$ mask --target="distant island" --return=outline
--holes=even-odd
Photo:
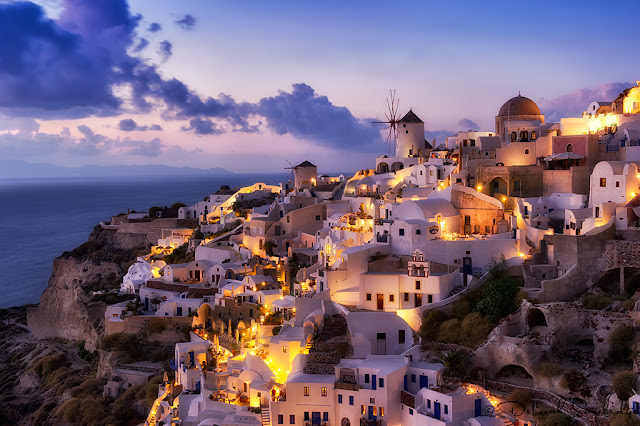
[[[160,173],[164,175],[171,175],[175,176],[184,175],[215,175],[230,174],[234,173],[223,168],[217,167],[205,169],[190,167],[175,167],[164,165],[87,165],[75,167],[68,167],[45,163],[31,163],[19,160],[0,160],[0,178],[52,178],[61,177],[101,177],[124,176],[148,176]]]

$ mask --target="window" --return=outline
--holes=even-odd
[[[257,397],[260,398],[261,396],[261,392],[257,392]]]
[[[374,406],[370,408],[372,408],[372,414],[375,418],[377,415],[377,408],[378,407]]]
[[[306,386],[304,388],[304,396],[309,396],[309,388],[310,387]]]
[[[366,374],[365,373],[364,378],[365,383],[369,383],[370,379],[370,375],[368,374]]]
[[[354,396],[350,395],[352,396],[349,396],[349,405],[352,406],[354,405]]]
[[[536,140],[537,136],[536,131],[532,131],[531,136],[531,140],[533,140],[531,141]]]
[[[327,387],[322,387],[321,390],[321,396],[326,397],[327,395]]]
[[[290,223],[290,216],[287,216],[287,223]]]
[[[375,404],[375,398],[370,398],[370,404]]]
[[[338,404],[342,404],[342,394],[338,394]]]
[[[415,283],[415,288],[416,290],[420,290],[421,288],[421,284],[419,280],[416,280]]]
[[[470,225],[470,219],[471,219],[469,215],[465,215],[464,224],[466,225]]]
[[[514,180],[513,185],[513,190],[516,191],[522,191],[524,186],[521,180]]]
[[[427,297],[428,304],[429,303],[433,303],[433,296],[432,294],[428,294]]]
[[[278,417],[278,424],[284,424],[284,416],[281,414],[279,414]]]
[[[394,294],[390,294],[389,297],[389,302],[394,302],[395,299],[395,295]]]
[[[316,215],[316,221],[319,221],[321,216],[320,215]]]
[[[367,301],[371,301],[372,300],[372,296],[371,293],[367,293],[366,295],[366,299]]]
[[[470,139],[470,145],[471,147],[475,147],[476,146],[475,139]]]
[[[431,407],[431,400],[429,399],[427,399],[427,408],[430,409]]]
[[[421,234],[421,230],[420,229],[416,229],[415,233],[416,235],[420,235]]]
[[[399,236],[403,236],[405,235],[404,231],[405,230],[401,228],[401,229],[398,230],[399,234]]]
[[[517,137],[517,133],[515,131],[511,133],[511,140],[512,142],[516,141]]]
[[[404,294],[404,301],[407,302],[409,301],[409,294],[410,293],[406,292]]]
[[[467,146],[467,142],[468,142],[465,138],[463,141],[463,147],[466,147]]]
[[[529,154],[529,149],[525,149],[525,155]]]
[[[416,374],[411,374],[411,381],[412,383],[416,383]]]
[[[448,405],[444,405],[444,414],[448,414]]]
[[[379,415],[382,417],[384,417],[384,407],[379,407]]]
[[[406,132],[406,134],[410,133],[407,131],[409,130],[404,131]]]
[[[282,346],[282,351],[283,353],[287,353],[287,346],[285,345]]]
[[[491,232],[491,226],[485,226],[485,232],[486,234],[490,234]]]
[[[279,215],[281,219],[284,215],[283,211],[280,211],[279,214]]]
[[[294,425],[295,423],[295,415],[290,415],[290,424]]]
[[[384,388],[384,378],[379,378],[378,382],[379,382],[378,384],[380,388]]]
[[[363,405],[361,405],[361,414],[364,415],[366,414],[366,407]]]
[[[309,412],[304,412],[304,419],[305,421],[309,421]]]
[[[618,181],[616,181],[616,188],[619,188],[620,184],[620,182]]]
[[[599,183],[600,181],[600,187],[606,187],[606,178],[600,178]]]
[[[413,415],[413,409],[409,408],[409,414],[412,415]]]

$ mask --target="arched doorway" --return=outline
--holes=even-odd
[[[489,187],[488,189],[491,196],[494,196],[494,194],[501,194],[508,195],[507,190],[508,192],[508,187],[507,183],[503,178],[497,177],[490,182]]]
[[[341,426],[350,426],[350,420],[346,417],[341,420]]]
[[[546,319],[543,313],[538,309],[535,308],[530,310],[527,316],[527,323],[530,329],[538,326],[542,326],[546,327],[547,325]]]
[[[513,384],[523,386],[533,387],[533,379],[531,375],[524,367],[518,365],[510,364],[505,366],[500,370],[496,376],[496,380],[501,380]]]
[[[378,168],[377,169],[378,173],[387,173],[389,170],[389,166],[386,162],[382,162],[378,164]]]

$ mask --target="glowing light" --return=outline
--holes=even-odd
[[[633,197],[637,196],[636,195],[636,193],[632,192],[631,195]]]
[[[482,191],[482,185],[477,185],[476,189],[477,189],[478,192]]]
[[[525,256],[525,254],[523,253],[519,253],[521,252],[518,253],[519,257],[524,258]]]
[[[502,201],[503,203],[507,201],[507,198],[506,197],[502,197]]]

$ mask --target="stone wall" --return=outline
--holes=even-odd
[[[145,329],[148,322],[152,319],[162,320],[166,327],[165,331],[152,335],[152,339],[163,342],[173,342],[182,340],[184,336],[183,330],[185,326],[191,326],[193,322],[193,318],[189,317],[172,317],[150,316],[143,316],[139,315],[126,317],[121,321],[105,321],[105,335],[116,333],[136,334]]]

